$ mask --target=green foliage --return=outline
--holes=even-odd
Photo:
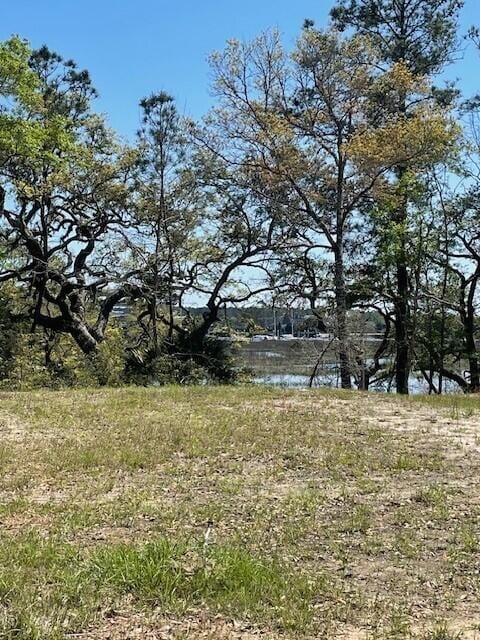
[[[373,38],[385,61],[395,63],[400,61],[405,62],[414,73],[421,75],[439,71],[448,59],[456,44],[458,14],[463,4],[463,0],[419,0],[412,11],[410,2],[403,0],[338,0],[331,11],[331,16],[336,27],[342,30],[352,27],[361,33]]]
[[[17,156],[29,152],[34,148],[38,150],[43,133],[39,127],[25,122],[21,114],[22,109],[28,109],[37,110],[41,104],[40,97],[38,91],[39,84],[38,79],[29,66],[31,51],[28,44],[16,36],[6,41],[0,43],[0,157],[3,161],[9,160],[12,155]],[[14,105],[9,110],[5,105]]]
[[[28,43],[18,37],[13,37],[1,43],[0,44],[0,95],[12,97],[20,101],[34,103],[33,97],[35,90],[38,86],[38,80],[29,65],[29,61],[31,53]]]
[[[15,37],[0,44],[0,101],[7,101],[8,106],[0,111],[0,156],[9,168],[17,167],[10,175],[15,176],[12,181],[21,192],[29,193],[30,185],[24,180],[25,175],[18,171],[19,167],[41,167],[44,162],[55,165],[58,171],[67,163],[68,151],[73,149],[73,139],[69,120],[65,115],[51,109],[39,76],[32,64],[35,56],[26,42]]]
[[[41,387],[50,387],[55,383],[51,373],[45,364],[45,356],[41,338],[38,334],[33,334],[28,333],[21,333],[17,336],[12,350],[8,373],[5,379],[1,381],[1,385],[5,388],[11,388],[21,390],[26,390]]]
[[[131,383],[145,385],[154,384],[163,385],[171,383],[188,384],[195,384],[204,382],[206,378],[206,371],[191,357],[179,358],[163,351],[156,355],[153,351],[149,351],[141,356],[137,352],[132,353],[127,357],[126,368],[126,380]]]
[[[125,365],[124,342],[123,331],[114,325],[107,330],[106,338],[101,344],[96,354],[90,357],[84,355],[69,335],[48,336],[42,332],[31,333],[26,325],[24,330],[11,333],[8,348],[4,350],[0,379],[0,388],[26,390],[44,387],[51,388],[59,388],[73,386],[115,386],[122,383]],[[2,343],[6,340],[4,333]]]
[[[157,354],[152,348],[141,353],[136,350],[129,351],[126,362],[125,379],[129,382],[136,384],[156,384],[161,385],[174,383],[183,384],[199,384],[207,382],[232,382],[236,379],[237,373],[235,369],[231,344],[211,337],[199,346],[191,343],[188,335],[183,338],[178,338],[172,342],[164,339]]]
[[[112,325],[108,326],[105,337],[105,340],[100,343],[98,351],[92,359],[83,359],[86,365],[94,379],[102,386],[115,386],[122,383],[125,364],[125,337],[121,328],[117,325]]]

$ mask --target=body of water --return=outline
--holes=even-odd
[[[321,363],[313,383],[313,387],[340,388],[339,372],[334,350],[326,347],[330,344],[326,341],[296,340],[272,341],[250,342],[241,344],[238,351],[239,365],[253,371],[254,383],[274,386],[300,389],[309,387],[311,374],[319,359]],[[411,394],[428,394],[428,385],[421,375],[411,374],[409,384]],[[395,391],[394,385],[387,380],[371,386],[369,390],[382,392]],[[444,381],[444,389],[446,393],[460,392],[458,386],[449,381]]]

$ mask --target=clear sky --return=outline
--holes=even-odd
[[[154,91],[164,90],[175,96],[181,110],[196,118],[204,114],[212,102],[209,90],[209,73],[207,58],[211,51],[223,48],[226,40],[233,37],[247,39],[270,27],[278,27],[288,48],[293,45],[305,18],[313,18],[319,27],[327,24],[329,11],[335,0],[2,0],[0,40],[16,34],[28,39],[34,47],[45,44],[65,57],[75,59],[81,67],[89,70],[100,96],[98,109],[107,114],[110,124],[124,136],[131,136],[138,126],[138,100]],[[459,86],[469,95],[480,91],[480,56],[470,46],[455,66],[448,71],[448,78],[458,79]],[[461,27],[463,34],[473,24],[480,25],[480,0],[466,0]]]

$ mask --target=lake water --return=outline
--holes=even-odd
[[[284,374],[268,374],[254,377],[253,382],[256,384],[280,387],[304,389],[309,388],[310,384],[310,376],[295,374],[282,373]],[[415,395],[428,394],[428,386],[426,382],[416,377],[411,376],[409,382],[410,393]],[[319,375],[313,381],[313,388],[339,388],[339,383],[333,383],[331,377]],[[389,391],[387,383],[383,383],[369,389],[372,391],[385,392]],[[453,384],[451,389],[446,389],[446,392],[458,392],[458,388],[453,388]]]
[[[287,340],[242,343],[238,352],[239,364],[250,369],[253,373],[255,384],[259,384],[300,389],[309,387],[311,374],[319,358],[321,357],[321,365],[312,386],[317,387],[339,388],[340,384],[338,368],[335,358],[335,353],[328,349],[324,352],[327,343],[319,341]],[[428,386],[423,377],[411,374],[409,384],[411,394],[428,394]],[[382,381],[369,390],[385,392],[394,390],[393,384],[389,386],[388,381]],[[459,392],[458,386],[445,380],[445,393]]]

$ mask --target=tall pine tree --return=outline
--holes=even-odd
[[[420,77],[430,77],[439,73],[450,60],[456,46],[458,15],[464,0],[339,0],[330,13],[334,26],[341,30],[351,30],[370,37],[378,50],[381,60],[385,67],[401,64],[408,68],[411,74]],[[402,183],[408,180],[409,167],[405,163],[395,167],[395,177],[398,184],[398,204],[391,216],[391,223],[395,226],[397,242],[395,253],[395,290],[391,293],[394,303],[396,343],[396,364],[395,375],[397,393],[408,394],[408,383],[411,365],[411,318],[407,239],[409,200],[406,189],[402,189]],[[390,102],[389,108],[408,119],[409,103],[417,98],[399,90],[396,99]]]

